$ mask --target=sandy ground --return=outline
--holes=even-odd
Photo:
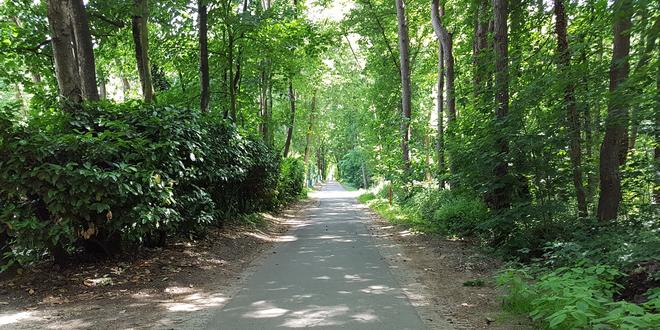
[[[493,276],[501,265],[499,261],[485,255],[466,242],[449,240],[441,236],[413,232],[409,228],[389,223],[363,204],[362,206],[371,215],[368,224],[370,234],[380,240],[381,252],[390,265],[393,273],[401,284],[408,289],[409,298],[413,301],[429,329],[436,328],[434,318],[440,317],[457,329],[532,329],[527,320],[503,314],[501,307],[500,290],[494,285]],[[467,286],[463,283],[477,280],[484,281],[482,286]]]

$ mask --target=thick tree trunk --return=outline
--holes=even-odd
[[[82,0],[70,0],[72,26],[76,42],[76,49],[83,99],[94,101],[99,101],[99,93],[97,87],[96,70],[92,39],[90,31],[88,18],[85,7]]]
[[[296,104],[296,97],[294,88],[291,80],[289,80],[289,90],[290,110],[290,114],[289,121],[287,129],[287,134],[284,148],[283,157],[288,157],[292,140],[295,120]]]
[[[582,181],[581,160],[580,123],[575,98],[575,85],[570,74],[571,70],[571,56],[568,43],[567,26],[568,25],[566,11],[564,5],[564,0],[554,0],[555,25],[555,29],[557,36],[557,41],[558,65],[564,87],[564,105],[567,113],[566,124],[569,134],[569,155],[572,163],[573,181],[576,193],[578,213],[579,217],[586,217],[587,213],[586,196]]]
[[[201,112],[206,112],[208,111],[210,95],[209,87],[210,83],[209,73],[208,52],[208,26],[207,21],[208,21],[206,0],[198,0],[198,25],[200,56],[200,108]]]
[[[454,72],[453,40],[452,34],[448,32],[446,28],[441,24],[441,19],[444,14],[444,10],[439,5],[439,0],[431,0],[431,10],[432,24],[437,38],[442,44],[445,66],[446,85],[447,97],[448,124],[450,124],[456,119],[456,112],[454,88],[455,75]]]
[[[51,35],[51,41],[53,48],[53,55],[54,59],[56,76],[60,95],[64,111],[69,111],[73,110],[72,103],[80,103],[82,100],[82,93],[79,79],[77,79],[76,72],[77,65],[73,47],[73,42],[72,29],[70,24],[67,1],[53,0],[48,0],[48,18]]]
[[[605,135],[600,152],[600,185],[601,189],[598,207],[597,216],[600,221],[608,221],[617,218],[621,197],[621,180],[619,167],[624,162],[627,151],[627,132],[629,116],[625,92],[623,85],[628,78],[629,70],[630,34],[632,10],[632,0],[615,0],[614,5],[614,32],[612,61],[610,71],[610,78],[608,108],[608,115],[606,119]]]
[[[409,42],[408,29],[406,19],[404,0],[396,0],[396,5],[398,28],[400,59],[400,74],[402,89],[402,123],[401,131],[402,137],[401,146],[403,157],[404,168],[407,173],[410,168],[410,155],[409,146],[410,132],[411,110],[411,85],[409,53]]]
[[[490,202],[491,206],[496,210],[508,208],[511,202],[511,185],[507,184],[508,168],[507,158],[509,150],[507,138],[503,129],[506,124],[509,109],[508,38],[508,0],[493,0],[493,9],[494,19],[493,23],[494,35],[495,77],[495,95],[496,111],[495,109],[496,120],[500,126],[496,140],[496,146],[498,154],[494,171],[496,182]]]
[[[149,14],[148,7],[148,0],[135,0],[134,7],[134,11],[132,21],[132,31],[137,65],[143,96],[145,102],[152,102],[154,99],[152,80],[148,52],[148,18]]]

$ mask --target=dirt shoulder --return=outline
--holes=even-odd
[[[404,226],[392,225],[366,206],[361,204],[370,217],[366,223],[371,234],[376,240],[382,255],[390,265],[391,271],[407,292],[408,297],[415,306],[429,329],[442,328],[448,323],[451,327],[459,329],[531,329],[526,320],[503,315],[501,308],[500,290],[493,284],[493,275],[502,266],[499,261],[485,255],[466,242],[449,240],[441,236],[414,232]]]
[[[275,244],[295,223],[298,212],[314,201],[305,200],[276,215],[263,215],[263,224],[252,228],[242,228],[212,229],[206,239],[198,241],[183,241],[160,249],[142,249],[120,260],[110,260],[98,263],[82,264],[60,270],[51,265],[43,265],[27,270],[11,279],[0,280],[0,328],[17,329],[76,329],[87,328],[102,329],[185,328],[199,326],[212,311],[222,307],[239,289],[242,277],[252,262]]]

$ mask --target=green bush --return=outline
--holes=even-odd
[[[57,258],[74,248],[98,249],[108,255],[118,251],[120,240],[148,244],[161,241],[167,235],[194,232],[210,224],[221,224],[223,220],[234,215],[257,211],[276,204],[276,189],[283,182],[278,177],[279,159],[276,153],[259,141],[242,137],[219,116],[201,114],[197,111],[136,103],[117,105],[100,103],[71,114],[64,114],[55,110],[46,110],[34,113],[26,120],[20,120],[7,108],[0,115],[0,229],[10,235],[12,260],[25,262],[48,250]],[[294,179],[302,184],[302,174],[297,166],[293,177],[288,173],[287,189],[292,189]]]
[[[463,193],[459,193],[449,190],[428,189],[428,188],[417,192],[409,198],[405,206],[409,213],[414,213],[419,222],[430,230],[452,235],[463,237],[477,237],[481,234],[483,230],[482,226],[489,214],[487,207],[481,200]]]
[[[293,201],[301,197],[304,191],[304,183],[305,175],[304,162],[298,158],[284,158],[280,165],[280,175],[277,188],[279,194],[278,199],[281,204],[285,204]]]
[[[556,329],[581,329],[585,328],[608,329],[649,329],[660,322],[660,316],[657,312],[660,305],[660,291],[656,289],[648,292],[648,302],[639,305],[623,301],[614,302],[613,297],[622,287],[615,281],[624,275],[614,268],[604,265],[586,266],[578,264],[572,267],[563,267],[538,275],[536,282],[528,269],[510,269],[502,273],[498,278],[498,284],[507,288],[507,294],[504,298],[505,306],[513,312],[528,314],[541,328]]]

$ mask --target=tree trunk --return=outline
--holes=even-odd
[[[305,168],[307,168],[308,163],[310,154],[310,150],[312,138],[312,134],[314,126],[315,115],[316,109],[316,93],[313,94],[311,105],[309,121],[309,125],[308,129],[306,133],[306,142],[304,154],[304,160]]]
[[[198,24],[200,55],[200,85],[201,90],[200,99],[200,108],[201,112],[206,112],[208,111],[210,95],[209,88],[210,82],[209,74],[208,51],[208,27],[207,23],[208,19],[207,14],[207,6],[204,0],[198,0],[197,4],[198,6]]]
[[[454,74],[454,63],[452,34],[448,32],[446,28],[442,25],[441,20],[442,16],[444,16],[444,11],[439,5],[439,0],[431,0],[431,10],[432,24],[437,38],[442,44],[445,66],[447,97],[448,125],[450,124],[456,119],[456,112],[454,88],[455,75]]]
[[[490,201],[491,207],[497,210],[508,208],[511,202],[511,186],[507,183],[508,169],[507,157],[509,151],[507,138],[504,129],[508,115],[509,103],[508,42],[508,0],[493,0],[493,10],[494,18],[493,22],[494,38],[495,72],[495,98],[496,108],[495,112],[497,124],[501,125],[497,128],[499,136],[496,137],[496,146],[498,153],[494,172],[496,179],[493,195]]]
[[[410,73],[409,50],[409,42],[408,29],[406,21],[405,7],[404,0],[396,0],[396,5],[398,28],[400,59],[400,74],[402,89],[402,124],[401,130],[402,138],[401,145],[404,165],[404,169],[407,173],[410,169],[410,157],[409,146],[410,132],[411,110],[411,80]]]
[[[437,85],[436,105],[437,119],[437,130],[436,153],[438,163],[437,176],[439,181],[444,181],[443,178],[445,171],[444,142],[444,89],[444,58],[442,45],[440,41],[438,41],[438,62]],[[442,182],[440,186],[443,186]]]
[[[76,42],[76,50],[83,98],[92,101],[99,101],[99,93],[97,87],[95,60],[93,49],[92,37],[90,31],[88,18],[85,7],[82,0],[70,0],[72,26]]]
[[[646,43],[642,51],[634,70],[634,75],[643,74],[644,69],[646,68],[651,58],[651,55],[655,49],[657,37],[660,32],[660,17],[655,19],[653,26],[647,31],[646,39]],[[631,107],[631,129],[630,138],[628,144],[628,150],[633,150],[635,148],[640,122],[639,113],[639,107]],[[646,19],[646,13],[644,13],[644,22]],[[639,86],[640,90],[645,86]]]
[[[564,86],[564,107],[566,108],[567,116],[566,123],[569,134],[569,153],[572,165],[573,181],[576,193],[578,212],[579,217],[587,217],[587,213],[586,196],[582,181],[581,160],[580,125],[575,98],[575,85],[571,76],[571,56],[568,43],[567,27],[568,23],[564,4],[564,0],[554,0],[554,9],[556,22],[555,27],[557,38],[558,67],[562,78],[561,82]]]
[[[154,102],[154,96],[152,83],[151,70],[149,62],[148,49],[148,17],[149,13],[148,8],[148,0],[135,0],[133,17],[132,20],[132,31],[137,65],[143,96],[145,102]]]
[[[654,105],[655,121],[654,126],[655,144],[654,153],[655,175],[654,198],[656,204],[660,204],[660,67],[656,67],[656,91]]]
[[[486,66],[484,52],[488,47],[487,39],[488,31],[488,0],[479,0],[475,9],[475,21],[473,45],[473,64],[474,68],[473,83],[473,91],[475,100],[479,100],[480,96],[483,91],[483,85],[485,78]]]
[[[99,83],[99,96],[101,100],[103,100],[107,99],[107,90],[106,83],[105,79],[101,79]]]
[[[288,157],[290,149],[293,134],[295,118],[296,106],[296,99],[295,92],[293,88],[292,82],[293,81],[289,80],[289,88],[290,110],[290,114],[289,121],[287,129],[287,134],[284,148],[283,157]]]
[[[51,35],[51,41],[53,48],[53,54],[58,87],[64,111],[72,111],[74,108],[70,105],[82,102],[82,93],[79,81],[76,76],[76,60],[73,49],[73,42],[72,29],[70,25],[68,9],[68,4],[66,1],[54,0],[48,0],[48,18]]]
[[[629,70],[630,34],[632,10],[632,0],[614,0],[614,32],[612,60],[610,70],[610,78],[608,108],[608,114],[606,120],[605,134],[600,152],[600,185],[601,189],[597,213],[599,221],[608,221],[617,218],[621,197],[621,180],[619,168],[625,160],[627,150],[628,106],[623,85],[628,78]]]

